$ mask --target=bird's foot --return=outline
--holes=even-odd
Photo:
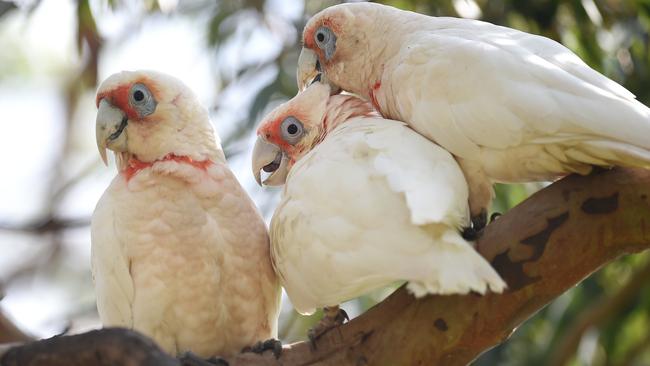
[[[483,210],[479,215],[472,217],[471,222],[471,226],[463,229],[461,233],[462,237],[466,240],[470,241],[474,241],[481,237],[482,234],[488,221],[487,218],[487,213]],[[489,223],[491,223],[499,217],[502,213],[495,212],[490,215]]]
[[[280,340],[274,339],[269,339],[264,341],[260,341],[256,343],[252,346],[248,346],[242,349],[242,353],[249,352],[261,354],[264,352],[269,350],[272,351],[276,359],[280,358],[282,351],[282,344]]]
[[[477,240],[481,233],[477,231],[471,226],[464,228],[461,233],[461,235],[465,240],[469,241],[473,241]]]
[[[476,215],[471,217],[471,221],[472,227],[477,233],[481,232],[488,222],[487,211],[484,209],[482,209],[479,214]]]
[[[343,324],[347,321],[349,321],[349,317],[347,313],[337,305],[323,308],[324,317],[315,326],[308,331],[308,336],[312,349],[316,349],[316,341],[323,335],[329,331]]]
[[[493,212],[490,216],[490,223],[494,222],[497,219],[501,216],[502,216],[502,214],[498,212]]]
[[[212,357],[208,359],[204,359],[197,355],[191,352],[186,352],[183,356],[179,357],[180,365],[183,366],[229,366],[229,363],[225,359],[217,357]]]

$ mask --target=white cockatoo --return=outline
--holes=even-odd
[[[119,172],[99,201],[92,218],[92,266],[99,314],[104,326],[121,326],[135,329],[151,337],[165,350],[173,355],[189,352],[205,357],[238,353],[245,347],[276,336],[280,289],[270,258],[267,228],[257,209],[226,164],[223,152],[210,124],[207,110],[200,105],[195,96],[180,80],[157,72],[137,71],[114,74],[102,83],[97,93],[96,139],[101,156],[106,161],[106,147],[115,152]]]
[[[258,138],[253,154],[252,169],[259,183],[262,179],[260,169],[270,174],[262,183],[269,185],[284,185],[282,197],[271,221],[271,253],[275,269],[293,304],[300,313],[309,314],[319,307],[335,305],[397,281],[408,281],[408,289],[417,297],[429,294],[463,294],[473,291],[483,294],[488,290],[502,292],[506,284],[485,259],[475,251],[472,244],[461,237],[459,230],[468,224],[467,184],[458,165],[448,152],[419,135],[402,123],[381,118],[368,102],[351,95],[331,95],[327,84],[315,83],[304,91],[266,116],[258,129]]]
[[[551,180],[570,173],[588,174],[594,166],[627,166],[650,167],[650,110],[623,87],[592,69],[566,47],[547,38],[480,21],[445,17],[432,17],[373,3],[349,3],[327,8],[310,19],[305,28],[297,75],[300,88],[309,84],[317,73],[323,73],[322,79],[343,90],[357,94],[370,101],[384,117],[403,121],[424,136],[451,152],[457,159],[464,172],[470,188],[470,206],[474,224],[485,224],[485,214],[493,195],[492,182],[519,182]]]

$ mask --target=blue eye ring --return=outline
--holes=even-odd
[[[131,88],[129,92],[129,103],[138,113],[141,118],[150,115],[155,111],[157,104],[150,90],[144,84],[140,83],[135,83]]]
[[[302,123],[296,118],[291,115],[283,120],[280,127],[282,137],[288,144],[294,145],[298,143],[302,138],[304,134],[304,127]]]
[[[330,60],[333,56],[336,49],[336,36],[331,30],[331,29],[325,26],[320,26],[314,34],[314,40],[316,44],[320,49],[324,51],[325,57],[326,60]]]

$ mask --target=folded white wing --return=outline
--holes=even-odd
[[[547,137],[555,137],[553,144],[564,146],[579,145],[584,139],[597,144],[610,141],[617,144],[615,151],[620,157],[618,161],[607,161],[619,165],[638,165],[637,157],[650,163],[650,110],[636,100],[626,89],[592,69],[564,46],[549,39],[486,23],[450,18],[426,18],[429,27],[407,35],[399,54],[387,65],[384,74],[395,102],[388,115],[407,121],[412,127],[456,155],[475,160],[483,149],[503,150],[531,144],[549,144]],[[602,159],[592,146],[586,149],[578,148],[588,158]],[[503,157],[503,164],[517,164]],[[574,160],[582,161],[577,155]]]
[[[461,171],[449,153],[416,133],[401,123],[377,118],[355,118],[338,127],[293,167],[288,177],[281,202],[276,210],[271,223],[271,239],[274,262],[289,296],[297,310],[306,314],[318,307],[337,304],[396,281],[409,280],[409,289],[419,296],[429,293],[447,294],[474,291],[484,293],[488,288],[499,292],[506,286],[488,263],[459,234],[459,229],[468,223],[467,200],[467,186]]]
[[[92,217],[91,230],[92,251],[91,256],[91,265],[97,300],[97,306],[100,317],[105,326],[112,326],[133,327],[132,305],[134,300],[134,288],[132,279],[129,269],[129,261],[124,252],[124,244],[120,240],[117,233],[113,209],[114,205],[110,191],[106,191],[100,200]]]

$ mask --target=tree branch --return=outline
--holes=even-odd
[[[451,366],[467,364],[483,352],[506,339],[516,327],[549,302],[608,262],[623,254],[638,252],[650,247],[650,170],[616,169],[585,177],[570,176],[540,191],[490,224],[476,246],[478,251],[489,260],[509,285],[509,290],[502,295],[431,296],[416,301],[403,287],[379,304],[345,325],[324,335],[313,351],[305,341],[285,347],[279,361],[271,355],[242,354],[229,359],[230,366],[263,365],[267,366],[294,365],[397,365],[438,364]],[[94,347],[102,347],[103,343],[92,343],[83,353],[92,352]],[[44,347],[43,353],[54,349]]]
[[[318,348],[312,352],[308,344],[300,343],[283,352],[282,365],[415,365],[419,364],[466,365],[483,352],[505,340],[516,327],[544,306],[606,263],[624,254],[638,252],[650,247],[650,171],[634,169],[617,169],[588,176],[570,176],[540,191],[490,224],[478,244],[478,251],[489,260],[509,285],[509,290],[502,295],[432,296],[416,301],[403,287],[384,301],[338,330],[327,333],[317,344]],[[243,355],[231,360],[230,366],[256,365],[280,365],[272,362],[254,363],[245,359]]]
[[[12,348],[5,353],[0,360],[0,365],[5,366],[89,366],[93,365],[156,366],[179,366],[180,362],[165,353],[151,340],[135,332],[124,329],[113,328],[91,331],[83,334],[68,336],[59,336]]]

